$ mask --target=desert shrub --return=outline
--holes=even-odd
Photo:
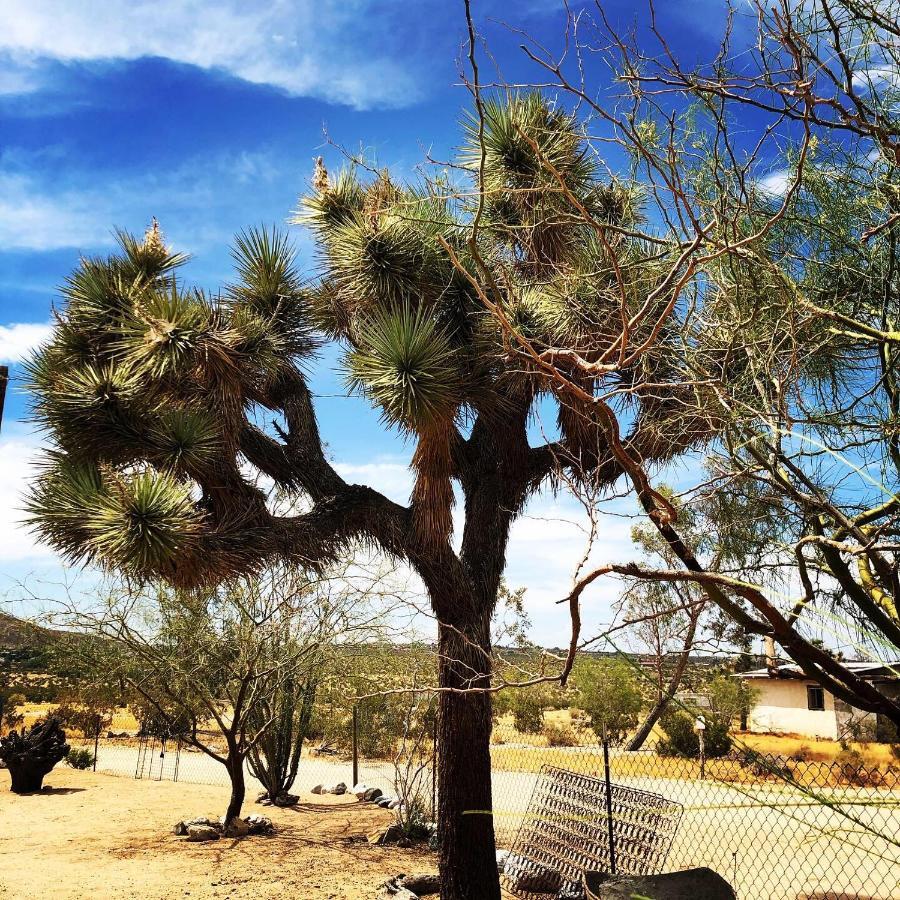
[[[54,714],[66,730],[77,730],[86,738],[94,736],[98,731],[108,727],[112,721],[112,715],[109,710],[63,703],[56,709]]]
[[[759,692],[743,679],[735,679],[729,675],[717,674],[706,683],[702,688],[709,698],[712,710],[717,716],[729,725],[738,719],[749,714]]]
[[[605,724],[609,740],[613,743],[621,743],[630,731],[636,727],[644,704],[640,683],[629,665],[617,659],[596,661],[592,660],[584,662],[576,669],[574,677],[579,696],[578,704],[590,718],[591,727],[599,737]]]
[[[574,729],[569,726],[552,722],[545,722],[543,728],[543,733],[547,741],[548,746],[553,747],[571,747],[578,746],[578,739]]]
[[[699,738],[694,729],[695,717],[680,710],[669,710],[660,718],[660,724],[666,735],[658,741],[657,750],[660,755],[667,756],[691,758],[700,758]],[[707,758],[715,758],[725,756],[731,748],[732,741],[728,731],[728,722],[717,716],[705,716],[705,754]]]
[[[406,732],[417,733],[424,728],[433,734],[434,714],[427,705],[417,703],[412,694],[398,693],[370,696],[358,704],[358,725],[357,748],[361,756],[372,758],[386,758],[393,754],[398,742]],[[348,750],[352,729],[348,720],[345,734],[346,748],[340,746],[340,740],[334,746]]]
[[[512,709],[514,725],[517,731],[524,734],[540,734],[543,728],[543,706],[540,698],[525,690],[517,691],[512,703]]]
[[[881,777],[877,767],[867,768],[862,754],[857,750],[846,746],[835,756],[835,763],[838,767],[839,777],[842,782],[853,785],[862,786],[873,786],[880,783]]]
[[[749,749],[741,759],[741,764],[748,768],[751,774],[757,778],[771,778],[793,782],[795,778],[793,770],[790,765],[791,757],[765,755]]]
[[[577,729],[589,727],[590,721],[589,722],[590,716],[583,710],[576,707],[569,707],[570,720],[573,727]]]
[[[803,744],[801,746],[791,753],[789,758],[793,761],[800,762],[811,762],[814,758],[813,752],[807,745]]]
[[[73,747],[68,752],[65,758],[66,764],[72,768],[80,770],[85,770],[91,768],[94,763],[94,756],[93,752],[85,748],[77,748]]]

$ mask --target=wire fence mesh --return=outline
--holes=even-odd
[[[663,755],[658,745],[648,743],[640,752],[610,748],[610,778],[614,785],[659,796],[684,809],[665,864],[668,871],[707,865],[729,880],[740,898],[751,900],[898,900],[900,896],[900,768],[893,764],[866,765],[852,761],[824,761],[759,752],[736,745],[723,757],[703,760]],[[513,847],[539,782],[541,767],[548,766],[594,778],[604,777],[602,745],[582,739],[576,746],[551,746],[545,735],[525,735],[499,722],[492,737],[492,794],[498,847]],[[208,756],[177,741],[103,733],[98,742],[96,771],[145,779],[228,785],[226,769]],[[350,787],[355,776],[352,754],[316,753],[316,746],[308,745],[301,760],[294,790],[308,791],[314,784],[344,782]],[[408,762],[395,750],[393,754],[357,754],[355,779],[387,793],[401,793],[401,767]],[[420,787],[433,798],[436,788],[430,746],[420,746],[415,762],[421,769]],[[70,739],[70,744],[94,749],[94,737]],[[248,796],[259,784],[248,774]]]
[[[704,760],[666,756],[653,744],[634,752],[611,748],[610,777],[614,785],[650,792],[682,806],[684,810],[665,865],[669,871],[706,865],[730,880],[739,897],[757,900],[797,900],[801,898],[847,898],[890,900],[900,899],[900,769],[810,760],[767,754],[736,745],[725,757]],[[599,744],[558,747],[523,742],[517,731],[499,726],[494,730],[493,760],[493,801],[498,844],[512,846],[544,765],[549,764],[569,771],[598,778],[604,773],[602,748]]]

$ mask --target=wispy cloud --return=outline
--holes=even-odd
[[[235,230],[246,225],[247,195],[252,192],[257,213],[265,215],[265,195],[270,189],[277,197],[278,221],[282,221],[295,196],[303,187],[300,173],[293,173],[296,181],[278,178],[286,173],[280,161],[263,152],[198,156],[171,168],[147,171],[135,176],[80,170],[51,171],[54,167],[28,167],[35,161],[0,158],[0,248],[4,250],[46,251],[69,248],[86,251],[112,246],[114,226],[142,230],[153,215],[161,219],[168,238],[184,251],[229,243]],[[223,183],[231,185],[228,193],[220,190]]]
[[[786,170],[775,171],[757,181],[757,188],[765,195],[771,198],[775,198],[782,197],[786,194],[791,183],[792,177],[791,173]]]
[[[7,363],[20,361],[24,359],[41,344],[49,338],[52,326],[48,323],[15,323],[7,325],[0,325],[0,362]]]
[[[895,67],[877,67],[856,71],[852,77],[852,86],[858,91],[869,93],[877,93],[886,89],[900,90],[900,71]]]
[[[41,558],[52,559],[54,555],[52,551],[40,544],[25,523],[24,495],[30,483],[36,474],[40,443],[36,437],[25,434],[0,439],[0,457],[3,461],[0,472],[0,562],[25,561]],[[14,433],[22,430],[13,428]],[[4,423],[4,431],[9,430]]]
[[[358,108],[409,105],[421,96],[421,73],[414,71],[410,53],[399,52],[404,12],[399,3],[393,13],[372,0],[278,0],[265,4],[233,0],[169,0],[159,3],[107,0],[102,4],[56,0],[4,0],[0,50],[7,52],[6,71],[14,71],[15,61],[56,60],[69,63],[159,57],[209,70],[219,70],[249,82],[270,85],[297,96],[312,96]],[[32,82],[24,78],[22,86],[27,90]]]

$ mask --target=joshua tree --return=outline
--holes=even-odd
[[[367,178],[350,169],[331,179],[320,164],[297,217],[315,236],[322,276],[311,286],[303,283],[286,236],[264,229],[239,234],[233,251],[238,277],[214,298],[176,280],[184,257],[167,249],[155,224],[142,242],[122,233],[117,256],[83,260],[66,283],[53,337],[31,364],[36,413],[53,443],[30,504],[42,538],[71,559],[88,559],[136,577],[162,579],[183,589],[210,585],[279,560],[324,567],[350,545],[360,541],[409,564],[421,576],[439,625],[439,818],[444,897],[470,900],[499,897],[490,809],[490,621],[498,596],[511,524],[533,493],[555,473],[569,468],[602,487],[615,481],[628,460],[602,409],[589,402],[598,383],[615,396],[630,396],[631,433],[621,440],[644,462],[667,459],[709,433],[706,414],[683,416],[675,389],[663,399],[639,392],[641,382],[660,380],[666,372],[665,320],[678,293],[669,270],[675,257],[664,243],[652,249],[627,237],[639,214],[636,194],[625,184],[603,181],[576,120],[535,93],[483,101],[467,127],[458,186],[441,179],[415,187],[397,185],[384,171]],[[346,483],[325,456],[304,371],[323,337],[340,342],[350,385],[378,407],[385,423],[414,440],[414,486],[408,507],[394,503],[370,487]],[[578,371],[579,390],[558,396],[543,367],[594,360],[593,374]],[[304,511],[280,515],[257,485],[258,474],[307,504]],[[558,440],[534,441],[528,423],[558,400]],[[497,315],[524,330],[542,355],[527,359],[512,350]],[[451,544],[454,481],[463,491],[464,515],[458,551]]]
[[[12,791],[20,794],[40,791],[44,778],[68,753],[70,748],[66,741],[65,731],[57,719],[52,717],[35,723],[29,730],[14,731],[0,739],[0,761],[4,762],[10,773]]]

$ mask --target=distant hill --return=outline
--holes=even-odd
[[[14,616],[0,612],[0,651],[7,650],[34,649],[43,647],[56,635],[53,631]]]

